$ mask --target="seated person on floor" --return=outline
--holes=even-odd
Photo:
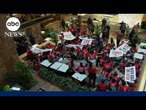
[[[135,63],[136,75],[138,77],[139,77],[141,65],[137,60]]]
[[[129,91],[129,87],[126,83],[126,82],[122,80],[119,85],[119,89],[117,90],[121,91],[125,91],[123,92]]]
[[[97,88],[97,90],[104,91],[106,91],[107,87],[105,83],[104,84],[104,80],[102,80],[98,83]]]
[[[89,85],[93,86],[94,87],[95,86],[96,78],[96,74],[97,70],[96,66],[92,65],[92,63],[90,63],[88,70],[89,76],[88,74],[89,80]]]
[[[85,74],[85,68],[83,64],[84,63],[80,63],[79,68],[78,66],[77,71],[81,74]]]

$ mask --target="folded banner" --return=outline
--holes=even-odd
[[[66,47],[71,48],[72,48],[72,47],[76,49],[77,47],[78,49],[78,47],[82,49],[82,47],[84,46],[80,45],[79,45],[70,44],[66,45]]]
[[[52,49],[41,49],[37,47],[32,47],[31,50],[34,54],[37,54],[45,52],[52,51]]]
[[[123,51],[117,50],[110,50],[109,58],[110,57],[119,57],[123,56]]]
[[[125,81],[132,83],[134,83],[134,80],[136,80],[136,71],[135,66],[130,66],[132,67],[125,67]]]

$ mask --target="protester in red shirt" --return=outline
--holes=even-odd
[[[95,86],[96,78],[96,74],[97,70],[95,65],[94,67],[91,62],[88,69],[89,77],[88,75],[89,79],[89,84],[94,87]],[[90,82],[93,81],[93,83]]]
[[[108,59],[106,59],[106,63],[103,63],[103,68],[105,71],[110,70],[111,70],[111,69],[113,65],[113,64],[112,60]]]
[[[100,64],[102,67],[105,61],[105,59],[103,57],[99,59]]]
[[[119,81],[119,77],[117,73],[115,72],[113,76],[113,80],[114,79],[117,81]]]
[[[136,72],[136,76],[139,77],[140,69],[141,66],[139,62],[137,60],[135,63]]]
[[[108,71],[104,71],[103,69],[103,73],[104,77],[109,78],[111,75],[112,74]]]
[[[94,50],[92,54],[92,56],[95,60],[97,55],[97,54],[98,53]]]
[[[81,50],[78,46],[76,49],[77,55],[80,55]]]
[[[120,65],[120,69],[123,71],[124,70],[126,65],[125,64],[124,60],[121,60]]]
[[[97,86],[97,88],[101,91],[106,91],[106,87],[107,89],[105,82],[104,84],[104,80],[102,80],[102,82],[101,80]]]
[[[47,47],[50,49],[55,48],[55,45],[54,45],[50,43],[49,43]]]
[[[119,89],[119,91],[125,91],[123,92],[129,91],[129,87],[124,80],[123,82],[122,80],[122,84],[120,84]]]
[[[132,47],[131,50],[134,54],[135,53],[137,52],[137,48],[136,47]]]
[[[83,49],[83,54],[84,58],[87,58],[89,54],[88,49],[86,48]]]
[[[109,83],[109,85],[110,89],[118,87],[117,86],[117,81],[114,79],[112,79]]]
[[[34,71],[39,72],[40,68],[40,63],[35,59],[33,62],[33,67]]]
[[[28,59],[30,59],[32,62],[33,58],[33,54],[31,50],[29,48],[27,51],[27,55]]]
[[[51,52],[48,56],[48,60],[51,61],[53,61],[55,58],[55,56],[53,52]]]
[[[85,66],[84,68],[83,63],[80,63],[80,65],[77,69],[78,72],[82,74],[85,74]]]

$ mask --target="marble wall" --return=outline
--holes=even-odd
[[[0,14],[0,81],[4,80],[3,79],[3,75],[8,71],[11,71],[13,69],[13,65],[14,65],[18,58],[16,50],[16,46],[12,39],[12,38],[9,37],[4,34],[4,32],[8,31],[7,30],[5,25],[6,19],[6,15],[4,14]]]

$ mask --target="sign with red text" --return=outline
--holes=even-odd
[[[134,83],[134,82],[136,79],[136,71],[135,66],[130,66],[132,67],[125,67],[125,81],[132,83]]]
[[[110,50],[109,58],[110,57],[119,57],[123,56],[123,51],[117,50]]]

